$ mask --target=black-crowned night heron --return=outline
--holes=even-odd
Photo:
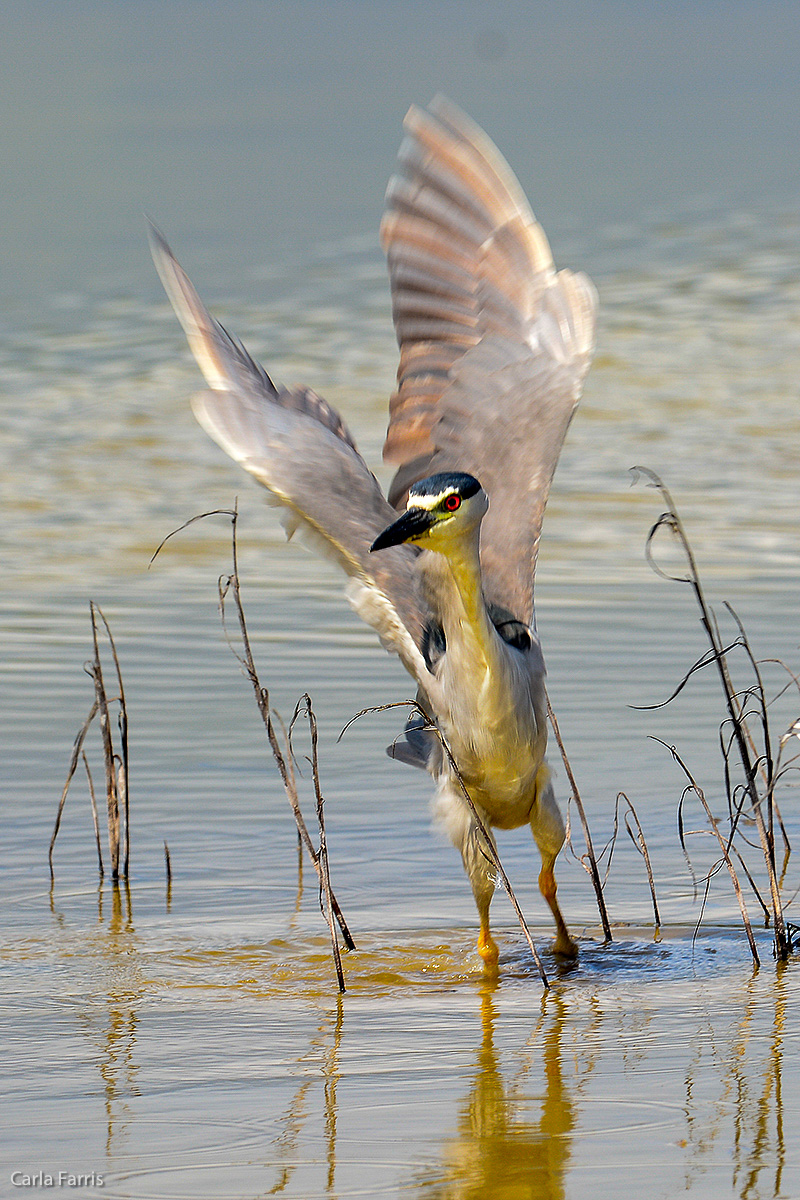
[[[161,236],[152,232],[155,264],[210,389],[193,399],[194,414],[210,436],[285,506],[288,530],[301,529],[349,575],[348,599],[417,681],[419,703],[444,736],[470,798],[487,828],[512,829],[529,823],[543,861],[538,883],[556,922],[555,952],[570,956],[577,953],[556,900],[554,864],[566,835],[546,763],[545,669],[533,614],[533,579],[543,513],[557,459],[592,355],[596,296],[588,278],[554,269],[550,248],[512,171],[486,135],[450,102],[438,96],[426,110],[409,110],[396,173],[390,182],[381,233],[388,260],[400,362],[383,457],[399,466],[386,500],[339,415],[309,388],[278,388],[244,348],[210,316]],[[459,782],[437,736],[413,718],[392,756],[426,768],[437,782],[435,810],[461,854],[480,915],[479,953],[490,967],[499,956],[488,925],[496,874]]]

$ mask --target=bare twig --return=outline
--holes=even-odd
[[[235,510],[232,517],[232,539],[233,573],[228,577],[226,586],[220,585],[220,598],[222,607],[227,587],[232,589],[244,650],[243,663],[253,686],[257,704],[267,731],[269,742],[294,814],[298,829],[320,880],[321,885],[326,892],[326,897],[339,924],[345,942],[349,949],[355,949],[355,944],[334,894],[325,880],[319,853],[313,845],[300,809],[299,797],[291,766],[287,766],[287,762],[278,742],[271,716],[268,690],[261,686],[256,670],[245,620],[239,585],[236,527],[239,512]]]
[[[644,833],[636,811],[628,796],[621,792],[618,796],[617,801],[624,800],[628,807],[628,811],[625,816],[625,825],[632,842],[640,853],[645,863],[652,900],[656,930],[661,927],[661,923],[650,857]],[[636,829],[635,834],[629,824],[629,816],[632,816]]]
[[[319,781],[318,732],[316,719],[309,694],[305,693],[296,707],[291,726],[302,712],[308,720],[311,740],[311,761],[313,782],[319,831],[319,847],[318,856],[320,871],[320,903],[325,902],[324,910],[328,925],[340,994],[346,990],[331,901],[333,893],[330,881],[330,874],[324,818],[324,802]]]
[[[94,681],[103,747],[106,783],[108,833],[112,881],[118,881],[120,874],[120,814],[119,795],[114,753],[110,727],[109,704],[104,682],[99,650],[97,622],[97,606],[91,601],[90,608],[94,654],[94,659],[89,670]]]
[[[577,785],[566,751],[554,711],[548,696],[547,701],[548,715],[561,755],[570,786],[573,800],[578,811],[586,844],[589,864],[586,868],[592,881],[606,942],[610,943],[612,939],[610,923],[603,893],[603,887],[593,846],[588,820]],[[583,857],[579,860],[583,863]]]
[[[88,783],[93,820],[93,825],[95,836],[96,846],[98,857],[98,866],[100,879],[102,880],[104,876],[104,867],[102,853],[97,804],[92,775],[86,754],[83,751],[81,756],[83,761]]]
[[[124,823],[122,875],[127,879],[129,872],[130,843],[129,778],[128,718],[125,694],[120,665],[114,640],[108,622],[99,607],[93,606],[104,625],[117,677],[119,693],[118,698],[119,703],[118,726],[120,734],[121,754],[118,759],[117,772],[117,787]]]
[[[233,571],[229,576],[220,578],[219,588],[220,606],[224,616],[224,605],[228,591],[232,592],[242,639],[243,655],[236,654],[253,686],[257,704],[284,787],[293,811],[299,834],[324,888],[325,884],[317,850],[314,846],[301,812],[299,798],[292,770],[280,747],[272,719],[268,690],[261,685],[255,666],[240,593],[236,531],[239,510],[235,508],[226,512],[231,518]],[[334,894],[330,891],[328,898],[348,949],[355,949],[355,943]]]
[[[65,782],[60,799],[49,849],[49,864],[51,884],[54,880],[54,847],[59,832],[67,794],[79,762],[83,758],[87,775],[98,856],[100,879],[104,877],[104,866],[99,838],[99,827],[94,783],[84,749],[84,743],[92,721],[99,715],[106,782],[107,821],[112,880],[117,883],[121,875],[127,877],[129,858],[128,718],[121,671],[115,643],[108,623],[100,608],[92,601],[90,605],[93,651],[93,658],[85,667],[94,684],[95,697],[88,715],[75,740]],[[105,631],[113,659],[119,690],[118,695],[109,697],[106,690],[101,662],[99,628],[100,622]],[[118,755],[114,749],[109,707],[115,703],[119,705],[118,722],[121,740],[121,751]],[[121,820],[124,824],[124,855],[120,872],[120,844]]]
[[[654,570],[663,577],[690,584],[701,612],[701,622],[709,639],[713,653],[711,660],[716,663],[733,733],[733,738],[744,772],[746,790],[757,829],[768,876],[772,908],[774,944],[776,957],[784,962],[791,951],[791,944],[786,932],[775,862],[772,809],[771,764],[767,756],[768,787],[763,798],[758,793],[755,780],[759,770],[759,758],[752,758],[744,714],[730,676],[725,648],[722,644],[716,622],[706,601],[694,555],[670,493],[658,476],[647,468],[635,467],[633,471],[645,476],[660,493],[667,506],[667,512],[663,513],[652,527],[646,543],[646,556]],[[652,555],[652,544],[657,531],[663,527],[668,528],[678,540],[690,570],[686,576],[669,575],[658,567]],[[766,713],[762,707],[764,731],[768,732]],[[760,676],[756,670],[759,693],[763,699]],[[753,665],[754,659],[745,641],[745,647]],[[726,865],[731,861],[726,851]]]
[[[197,514],[188,520],[165,536],[152,555],[149,564],[151,566],[167,542],[173,537],[195,523],[211,516],[220,515],[227,516],[234,518],[237,514],[235,510],[225,509],[219,509]]]
[[[82,748],[87,734],[92,722],[98,711],[98,704],[95,700],[82,727],[76,736],[65,782],[58,806],[55,823],[49,846],[49,852],[48,856],[51,884],[54,880],[54,868],[53,857],[55,844],[58,834],[68,791],[81,757]]]
[[[752,928],[741,887],[729,852],[729,847],[720,830],[702,789],[696,781],[674,746],[654,738],[668,749],[688,780],[688,788],[684,795],[691,793],[695,795],[701,804],[721,851],[723,861],[729,873],[740,910],[753,961],[756,968],[761,965]]]
[[[355,950],[355,943],[330,885],[326,848],[324,840],[324,825],[320,824],[321,834],[321,850],[315,848],[302,814],[291,755],[285,755],[279,743],[272,717],[268,690],[261,685],[255,665],[241,597],[238,564],[237,530],[238,504],[234,508],[213,510],[194,516],[164,538],[151,558],[151,564],[169,539],[195,522],[217,514],[231,518],[232,534],[232,572],[218,580],[218,590],[221,619],[227,636],[225,605],[229,593],[233,598],[241,638],[242,652],[228,639],[234,654],[250,680],[275,761],[296,822],[299,845],[305,847],[317,873],[328,908],[328,915],[334,917],[338,923],[346,946]],[[334,932],[332,939],[340,991],[345,990],[338,946]],[[316,756],[316,728],[314,724],[313,752]],[[318,813],[321,813],[321,795],[318,794]],[[315,785],[319,778],[315,774]]]

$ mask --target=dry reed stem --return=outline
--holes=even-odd
[[[69,788],[80,760],[84,741],[92,722],[98,711],[98,706],[96,698],[84,723],[76,736],[66,778],[58,806],[54,828],[50,841],[48,858],[51,884],[54,880],[54,866],[53,859],[55,843],[58,835]]]
[[[738,860],[742,870],[749,884],[754,897],[759,905],[765,918],[765,926],[768,927],[771,920],[771,915],[769,907],[762,897],[753,877],[741,853],[736,846],[731,846]]]
[[[657,741],[668,749],[688,780],[688,785],[683,794],[681,801],[681,807],[687,794],[692,793],[698,798],[705,812],[712,831],[718,842],[722,855],[722,859],[729,873],[740,910],[755,968],[761,966],[752,927],[742,891],[729,851],[729,845],[721,834],[717,820],[714,816],[703,791],[674,747],[656,738]],[[681,829],[681,843],[688,860],[682,828]],[[707,881],[711,879],[709,874]]]
[[[555,714],[548,695],[547,700],[548,716],[558,745],[571,790],[573,800],[578,811],[587,848],[587,856],[576,856],[589,874],[593,885],[606,943],[612,943],[611,927],[603,892],[603,888],[586,813],[566,751]],[[584,860],[588,857],[588,866]]]
[[[355,949],[355,943],[334,894],[324,879],[319,852],[314,846],[301,812],[299,797],[291,765],[287,765],[287,760],[280,747],[272,720],[268,690],[261,685],[254,662],[240,593],[236,531],[239,510],[235,508],[229,512],[232,524],[232,547],[233,571],[229,576],[221,578],[219,584],[220,605],[224,621],[224,605],[228,589],[232,592],[238,620],[244,653],[235,655],[243,666],[253,687],[257,704],[286,793],[292,808],[299,833],[314,866],[348,948]]]
[[[319,832],[319,848],[318,853],[320,872],[320,904],[325,901],[325,913],[328,924],[339,989],[342,995],[346,990],[331,901],[332,892],[326,834],[324,820],[324,803],[319,779],[318,740],[318,729],[309,694],[305,693],[298,702],[290,727],[290,733],[299,715],[304,714],[309,724],[311,747],[311,765]]]
[[[89,729],[94,719],[99,716],[106,782],[106,801],[108,836],[112,880],[117,883],[120,877],[127,877],[129,867],[128,734],[127,710],[120,666],[115,644],[109,625],[101,609],[93,601],[89,603],[94,657],[85,668],[94,683],[95,697],[88,715],[75,740],[65,782],[59,803],[48,855],[51,885],[54,881],[54,847],[59,832],[68,790],[82,756],[88,780],[98,858],[100,879],[104,878],[104,871],[94,784],[83,747]],[[105,630],[113,660],[120,693],[109,698],[105,686],[100,654],[98,618]],[[121,738],[121,754],[115,753],[111,731],[110,704],[119,704],[118,724]],[[120,872],[120,843],[121,821],[124,825],[124,855]]]
[[[172,867],[170,851],[166,840],[164,840],[164,853],[166,878],[165,895],[165,909],[168,914],[171,910],[172,892]]]
[[[93,823],[98,859],[98,866],[100,879],[102,880],[104,876],[104,869],[98,814],[95,791],[91,772],[88,760],[84,751],[81,756],[83,761],[87,777],[93,819]]]
[[[222,620],[225,627],[225,603],[228,592],[232,593],[238,621],[243,650],[242,655],[232,646],[235,655],[252,683],[257,704],[284,787],[294,814],[299,836],[305,846],[317,873],[330,912],[336,919],[348,949],[356,949],[355,943],[331,887],[326,856],[324,866],[321,852],[314,847],[302,814],[290,754],[288,764],[279,744],[272,719],[268,690],[261,685],[254,662],[241,596],[239,580],[237,536],[238,506],[231,510],[216,510],[212,513],[201,514],[182,525],[181,530],[195,521],[210,515],[228,515],[232,520],[232,554],[233,570],[230,575],[219,577],[218,590]],[[332,946],[340,991],[345,991],[339,951],[334,928],[331,923]],[[172,534],[162,541],[154,555],[153,560],[168,539]],[[320,826],[321,844],[324,840],[324,825]]]
[[[122,874],[125,879],[129,874],[130,839],[129,776],[128,718],[125,694],[121,670],[114,639],[107,621],[99,606],[93,606],[104,625],[117,677],[119,710],[118,717],[118,726],[120,734],[121,755],[117,757],[117,789],[121,807],[124,825]]]
[[[290,750],[285,756],[280,746],[273,722],[268,689],[262,686],[257,673],[246,623],[239,582],[237,533],[238,503],[231,509],[220,509],[197,514],[165,537],[151,557],[151,565],[168,540],[197,521],[216,515],[223,515],[231,518],[232,532],[232,573],[218,579],[218,591],[221,619],[227,636],[225,605],[228,593],[232,594],[238,622],[243,652],[239,652],[228,637],[229,645],[253,686],[256,701],[279,773],[296,822],[299,840],[305,847],[317,873],[329,912],[336,920],[347,948],[353,950],[356,946],[330,884],[327,858],[314,845],[302,814]],[[331,921],[330,926],[332,946],[340,992],[345,991],[337,938]],[[321,811],[321,796],[317,796],[321,847],[325,845]],[[314,753],[316,747],[314,732]]]
[[[773,824],[771,748],[766,742],[764,755],[767,766],[767,791],[763,799],[759,794],[755,783],[761,757],[751,758],[745,714],[731,680],[726,654],[715,619],[707,604],[693,552],[669,491],[657,475],[647,468],[635,467],[633,471],[644,475],[660,493],[667,506],[667,512],[663,513],[651,528],[646,545],[646,559],[656,572],[665,578],[690,584],[701,613],[701,622],[709,639],[713,656],[708,660],[716,664],[731,724],[732,734],[745,776],[745,788],[756,825],[769,883],[776,959],[785,961],[791,951],[791,941],[787,935],[775,862]],[[661,527],[667,527],[679,541],[690,571],[686,576],[670,575],[659,568],[652,556],[653,539]],[[769,728],[760,676],[756,667],[757,688],[761,699],[762,730],[768,735]],[[740,630],[740,644],[743,644],[752,664],[756,663],[738,620],[733,613]],[[725,857],[729,872],[736,877],[727,851]],[[715,819],[711,818],[716,835],[720,837]],[[710,816],[710,810],[703,796],[702,802]],[[766,819],[762,806],[765,802],[767,810]],[[750,948],[756,956],[753,942]]]
[[[634,845],[642,856],[646,867],[654,914],[654,919],[656,930],[660,929],[661,921],[658,906],[654,879],[649,852],[643,830],[634,806],[626,794],[621,792],[617,796],[617,802],[624,800],[629,810],[625,815],[625,825],[628,833]],[[636,826],[636,834],[631,828],[627,820],[631,814]]]
[[[106,780],[107,816],[109,848],[112,880],[116,882],[119,878],[120,840],[120,812],[117,776],[114,765],[114,754],[110,726],[109,705],[104,683],[99,651],[97,623],[94,602],[90,606],[94,652],[94,657],[90,671],[94,682],[100,725]]]

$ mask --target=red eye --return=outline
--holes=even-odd
[[[456,511],[461,506],[461,498],[456,494],[449,494],[444,501],[444,507],[447,511],[452,512]]]

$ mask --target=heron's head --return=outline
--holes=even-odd
[[[377,537],[369,549],[373,551],[408,542],[445,553],[449,544],[466,536],[477,528],[488,508],[488,499],[480,484],[473,476],[458,471],[433,475],[414,484],[410,489],[405,513]]]

